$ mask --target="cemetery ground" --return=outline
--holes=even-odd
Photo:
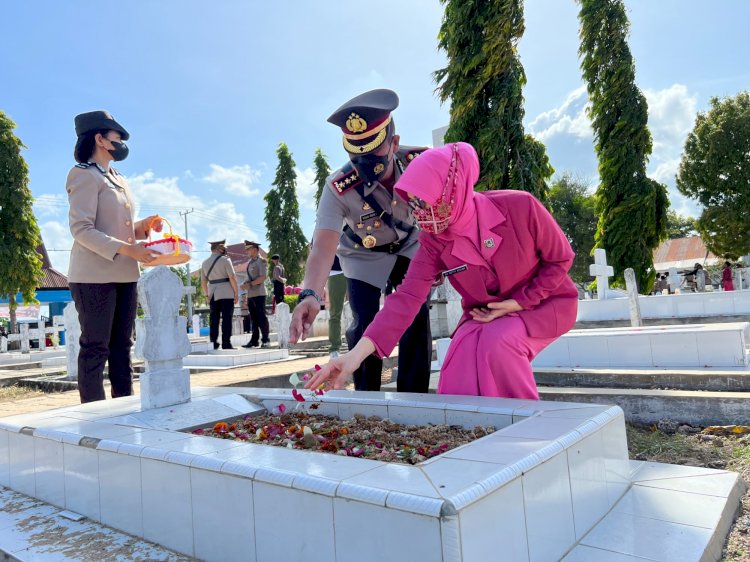
[[[626,424],[630,459],[727,470],[740,473],[750,487],[750,433],[732,433],[682,425],[675,421],[663,421],[656,425],[648,426]],[[287,377],[292,372],[309,370],[326,358],[311,357],[286,362],[228,369],[223,371],[193,374],[190,382],[195,386],[253,386],[255,382],[270,376]],[[78,391],[55,392],[47,393],[18,386],[0,387],[0,416],[40,411],[79,403]],[[742,510],[726,541],[722,558],[723,562],[750,562],[750,491],[742,499]],[[389,382],[391,374],[390,369],[384,369],[383,380]],[[135,388],[137,394],[140,388],[137,382]]]

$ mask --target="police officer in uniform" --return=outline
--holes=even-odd
[[[74,239],[69,266],[70,288],[81,326],[80,349],[78,357],[78,386],[82,403],[105,399],[103,372],[107,362],[112,398],[133,395],[130,354],[137,304],[136,288],[139,275],[139,263],[150,263],[158,255],[136,241],[147,239],[150,228],[161,230],[161,220],[153,215],[136,222],[132,195],[124,177],[110,165],[112,161],[123,161],[130,152],[125,142],[130,135],[107,111],[92,111],[75,116],[76,143],[73,156],[78,163],[69,171],[66,186],[69,202],[69,226]]]
[[[201,264],[201,280],[204,294],[208,295],[210,310],[210,340],[213,344],[214,350],[219,348],[218,338],[219,326],[221,320],[222,341],[221,345],[222,349],[234,349],[231,344],[232,322],[234,307],[238,302],[239,297],[238,286],[233,266],[226,254],[225,240],[210,242],[212,255]]]
[[[248,306],[253,324],[251,340],[244,347],[248,348],[257,347],[260,339],[260,347],[265,348],[270,347],[269,325],[265,310],[266,292],[265,284],[268,274],[266,260],[260,256],[260,245],[255,242],[245,240],[245,249],[249,259],[247,270],[248,279],[241,287],[247,291]]]
[[[320,309],[320,296],[337,254],[345,275],[354,322],[345,333],[350,349],[356,344],[379,310],[380,298],[387,285],[398,286],[418,248],[418,233],[407,204],[394,193],[394,185],[407,165],[426,148],[400,146],[391,113],[398,105],[398,96],[392,90],[380,89],[364,93],[345,103],[327,119],[342,129],[344,147],[350,160],[328,178],[319,203],[312,248],[305,269],[305,277],[290,329],[290,339],[293,343],[305,336]],[[427,392],[428,388],[432,345],[428,309],[426,302],[400,341],[398,391]],[[359,390],[380,390],[382,360],[372,354],[354,374],[355,388]]]

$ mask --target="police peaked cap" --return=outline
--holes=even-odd
[[[342,128],[344,149],[353,154],[363,154],[371,152],[380,146],[392,135],[394,128],[391,123],[391,112],[399,106],[399,97],[394,91],[386,89],[376,89],[361,94],[345,103],[340,107],[328,118],[329,122]]]
[[[245,249],[251,248],[255,248],[260,249],[260,244],[256,242],[246,240],[245,239],[244,244]]]
[[[116,121],[108,111],[99,110],[83,113],[76,116],[74,120],[76,136],[80,137],[86,133],[93,131],[108,130],[114,130],[120,133],[122,140],[128,140],[130,135],[123,126]]]

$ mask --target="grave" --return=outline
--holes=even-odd
[[[289,390],[240,388],[195,389],[186,397],[187,374],[178,363],[186,350],[184,330],[169,292],[164,300],[151,300],[141,327],[146,343],[140,345],[154,381],[163,374],[178,385],[167,406],[153,407],[164,394],[154,383],[145,387],[146,397],[134,396],[0,419],[0,485],[203,560],[412,561],[474,562],[501,557],[507,561],[603,560],[615,553],[654,560],[717,559],[745,488],[738,475],[724,471],[628,461],[623,413],[618,407],[479,397],[333,391],[319,397],[316,413],[341,416],[374,415],[404,424],[494,425],[497,432],[413,466],[223,440],[189,433],[192,428],[285,406],[291,410],[300,404]],[[142,278],[140,290],[148,292],[152,280],[168,286],[170,271],[157,268]],[[171,340],[176,348],[166,351],[158,343]],[[362,533],[362,521],[367,521],[368,533]]]

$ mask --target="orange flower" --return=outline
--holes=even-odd
[[[216,423],[213,429],[214,432],[220,433],[228,431],[229,425],[225,422],[220,422]]]

